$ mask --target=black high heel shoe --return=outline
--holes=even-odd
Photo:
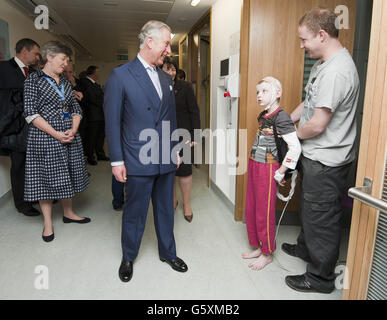
[[[44,231],[44,230],[43,228],[42,238],[45,242],[49,242],[53,241],[55,236],[54,237],[54,232],[50,235],[49,236],[45,236],[43,235]]]
[[[183,210],[184,218],[187,222],[191,223],[193,219],[193,212],[191,209],[191,215],[185,215],[184,207],[183,205]]]

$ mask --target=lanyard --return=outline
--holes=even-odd
[[[45,76],[45,78],[57,93],[60,97],[62,101],[62,103],[65,99],[65,91],[63,83],[61,85],[61,92],[58,88],[50,78]]]
[[[64,104],[65,98],[65,91],[63,83],[61,85],[61,92],[55,84],[49,77],[45,76],[45,78],[48,82],[50,84],[60,97],[63,104]],[[68,111],[68,107],[64,105],[62,113],[63,113],[63,117],[64,119],[69,118],[71,118],[70,114]]]

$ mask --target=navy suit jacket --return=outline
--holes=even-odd
[[[163,93],[161,100],[147,72],[137,57],[135,59],[113,70],[104,86],[104,104],[105,128],[110,158],[110,162],[124,161],[128,175],[146,176],[169,173],[176,170],[176,153],[171,151],[177,142],[171,140],[171,134],[176,128],[176,116],[175,99],[172,78],[167,74],[158,68],[158,73]]]

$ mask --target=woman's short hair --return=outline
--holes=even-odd
[[[302,17],[299,23],[300,26],[305,25],[315,36],[321,30],[323,30],[329,34],[333,38],[339,38],[339,30],[336,25],[337,16],[333,10],[321,7],[316,7],[312,9]]]
[[[140,45],[139,46],[141,50],[144,47],[145,43],[147,37],[152,37],[158,39],[162,38],[161,37],[161,29],[165,28],[171,32],[171,31],[170,27],[166,24],[162,22],[154,20],[151,20],[146,23],[142,28],[138,37],[140,41]]]
[[[64,44],[58,41],[50,41],[43,45],[41,49],[42,60],[43,64],[47,63],[47,55],[54,57],[59,54],[64,54],[69,57],[71,57],[73,53],[72,49]]]
[[[168,70],[173,66],[175,69],[177,73],[178,68],[177,64],[168,56],[167,55],[164,59],[162,67],[164,67],[165,64]]]

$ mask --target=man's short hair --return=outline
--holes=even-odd
[[[157,39],[160,39],[161,35],[161,29],[165,28],[171,32],[171,30],[169,26],[161,21],[151,20],[146,23],[142,28],[138,37],[140,41],[140,48],[141,50],[144,46],[146,38],[150,36]]]
[[[98,68],[97,66],[89,66],[86,71],[86,75],[89,76],[94,74]]]
[[[300,26],[304,25],[312,32],[316,35],[321,30],[323,30],[329,34],[333,38],[339,38],[339,30],[336,26],[336,22],[337,16],[333,10],[321,7],[316,7],[312,9],[302,17],[299,23]]]
[[[20,40],[16,43],[16,45],[15,50],[17,54],[21,53],[22,49],[25,48],[29,51],[31,51],[34,46],[36,46],[39,48],[40,48],[39,44],[33,40],[28,38],[24,38]]]

